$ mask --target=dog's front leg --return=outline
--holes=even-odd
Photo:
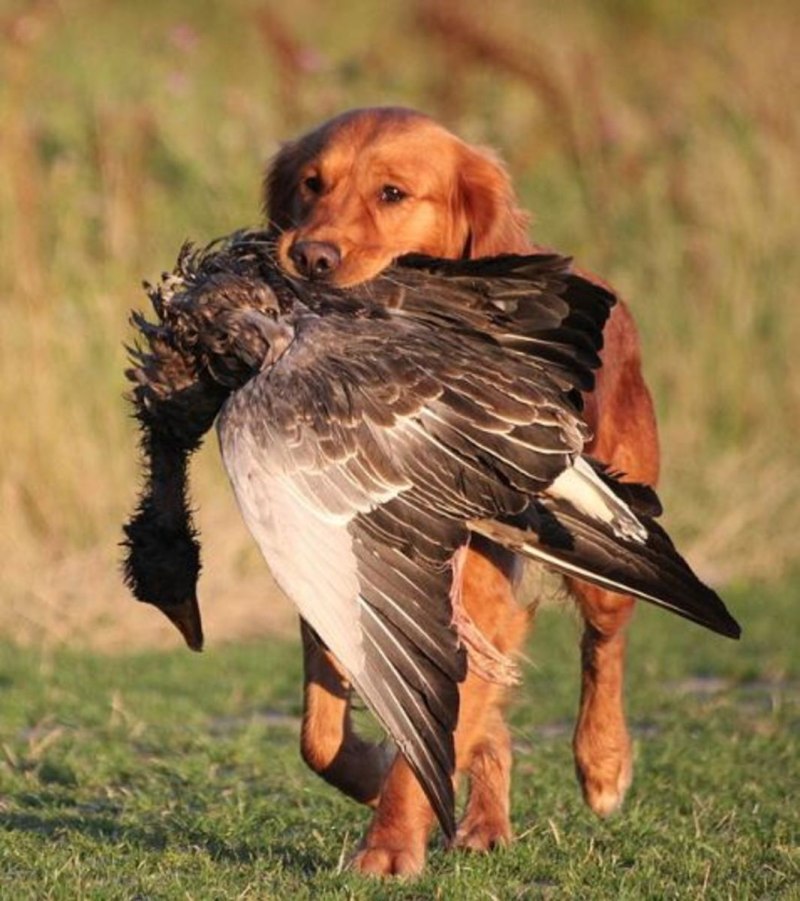
[[[301,753],[308,766],[334,787],[361,803],[375,806],[379,799],[384,778],[395,755],[391,745],[384,743],[370,743],[359,737],[353,728],[351,720],[351,686],[344,672],[334,657],[306,622],[301,620],[304,671],[303,712],[301,739]]]

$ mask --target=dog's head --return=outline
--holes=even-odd
[[[404,108],[373,108],[349,111],[283,147],[272,162],[265,180],[265,206],[271,224],[278,233],[278,254],[281,265],[292,274],[348,286],[373,278],[400,255],[414,252],[450,258],[487,256],[503,252],[523,252],[528,246],[525,229],[527,218],[519,209],[505,168],[491,151],[469,146],[426,115]]]

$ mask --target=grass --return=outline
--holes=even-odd
[[[611,280],[631,302],[642,332],[646,374],[655,394],[665,451],[662,487],[670,528],[705,575],[721,586],[735,579],[780,580],[798,556],[795,526],[800,517],[800,462],[797,442],[786,440],[787,424],[800,420],[800,381],[792,354],[800,339],[798,235],[800,231],[800,123],[790,99],[800,93],[795,55],[800,29],[798,6],[788,0],[695,4],[618,0],[606,3],[506,0],[494,5],[434,0],[380,4],[354,0],[343,7],[301,0],[288,5],[143,0],[134,7],[102,0],[8,0],[0,14],[0,235],[0,409],[7,424],[0,449],[0,550],[5,572],[0,591],[0,630],[17,641],[150,646],[168,634],[145,628],[130,609],[116,573],[119,528],[137,488],[135,441],[123,402],[127,311],[145,302],[138,283],[169,266],[185,236],[202,241],[258,219],[261,167],[279,142],[347,106],[403,102],[430,111],[470,141],[495,145],[508,160],[522,203],[535,212],[534,234]],[[277,616],[265,621],[252,583],[260,568],[211,453],[197,467],[197,498],[206,518],[208,570],[225,612],[215,628],[231,637],[275,627]]]
[[[524,685],[511,706],[516,753],[513,817],[519,837],[512,847],[487,857],[447,854],[434,840],[428,871],[422,880],[385,887],[341,871],[365,825],[368,813],[331,790],[304,768],[298,754],[299,651],[295,644],[273,640],[212,648],[200,657],[180,650],[111,657],[62,650],[33,654],[8,645],[0,653],[4,713],[0,734],[0,868],[6,898],[332,898],[800,898],[800,815],[793,795],[800,780],[800,662],[787,643],[775,642],[777,619],[788,634],[800,628],[796,599],[797,577],[781,591],[765,592],[745,585],[727,596],[745,626],[745,640],[737,646],[653,609],[640,610],[632,629],[628,708],[635,738],[637,775],[623,814],[602,823],[582,806],[573,776],[569,740],[577,690],[577,624],[560,610],[545,609],[538,619]]]

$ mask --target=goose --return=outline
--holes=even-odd
[[[215,421],[221,456],[244,519],[283,591],[344,667],[357,690],[419,778],[447,837],[454,836],[454,732],[468,653],[481,654],[459,605],[459,562],[474,533],[556,570],[651,602],[725,636],[738,639],[741,630],[716,593],[700,581],[656,521],[662,506],[650,487],[628,483],[582,452],[589,433],[581,418],[581,392],[591,390],[613,294],[573,273],[570,259],[551,253],[456,261],[407,256],[373,281],[348,289],[288,277],[277,265],[268,233],[242,231],[199,250],[185,244],[174,269],[147,288],[157,321],[133,313],[139,343],[130,347],[132,399],[139,425],[146,480],[136,510],[124,528],[124,578],[136,598],[160,608],[194,650],[202,649],[203,635],[197,593],[201,549],[189,506],[187,462]]]

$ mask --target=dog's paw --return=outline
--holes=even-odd
[[[366,875],[379,876],[387,876],[412,877],[420,874],[424,870],[425,858],[424,853],[415,852],[406,848],[368,847],[359,851],[350,863],[350,869]]]
[[[451,848],[485,853],[509,844],[512,837],[511,825],[507,817],[471,817],[467,815],[459,824],[456,835],[451,845]]]
[[[623,740],[616,742],[614,747],[603,749],[602,754],[596,747],[591,755],[583,755],[576,748],[576,767],[585,802],[599,817],[606,817],[617,811],[622,805],[626,794],[632,782],[633,772],[632,747],[626,732]]]

